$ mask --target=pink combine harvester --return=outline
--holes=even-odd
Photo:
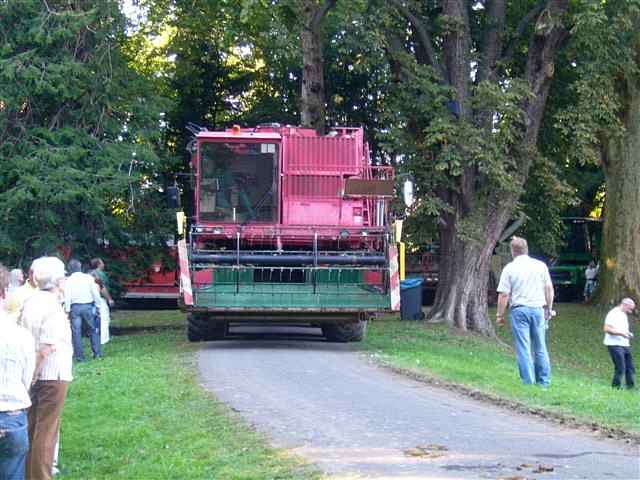
[[[180,269],[180,304],[188,314],[188,336],[191,341],[221,339],[227,334],[231,323],[260,321],[275,324],[304,324],[320,328],[329,341],[356,341],[362,338],[367,319],[375,312],[397,310],[399,305],[397,255],[388,221],[388,203],[394,192],[393,168],[371,165],[368,147],[361,128],[335,128],[326,135],[318,135],[314,130],[271,124],[249,129],[236,127],[223,131],[197,130],[191,143],[194,211],[184,238],[178,242]]]

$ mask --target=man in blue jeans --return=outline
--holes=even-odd
[[[524,384],[539,384],[546,387],[551,383],[551,368],[546,343],[546,330],[553,311],[554,289],[547,266],[542,262],[528,256],[528,246],[525,239],[514,236],[510,244],[513,261],[506,265],[502,272],[497,290],[499,292],[496,319],[496,326],[504,325],[504,314],[508,304],[520,378]]]
[[[0,265],[0,339],[0,479],[7,480],[23,480],[25,476],[25,462],[29,446],[27,409],[31,404],[29,393],[29,388],[32,382],[35,365],[35,343],[33,338],[27,330],[17,325],[13,319],[4,311],[4,300],[8,284],[8,277],[6,269]]]
[[[78,362],[84,362],[85,358],[82,343],[82,324],[84,323],[88,328],[91,346],[94,358],[101,358],[101,347],[98,321],[95,307],[101,299],[98,287],[93,276],[82,272],[82,263],[76,259],[69,260],[68,268],[71,273],[66,282],[64,291],[65,311],[70,314],[74,359]]]

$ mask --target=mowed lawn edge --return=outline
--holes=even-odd
[[[183,340],[184,332],[173,328],[158,333],[112,337],[112,341],[106,345],[104,359],[74,366],[75,378],[70,387],[62,418],[60,463],[65,479],[125,478],[130,479],[312,479],[321,478],[317,471],[286,451],[270,448],[265,438],[248,427],[237,414],[219,402],[198,384],[195,357],[197,347]]]
[[[467,393],[481,393],[476,398],[504,400],[532,413],[549,412],[550,417],[586,426],[593,430],[601,429],[620,436],[627,436],[635,442],[640,441],[640,391],[615,390],[610,387],[612,368],[606,349],[602,344],[602,322],[604,310],[593,307],[566,304],[558,306],[559,315],[549,332],[549,347],[552,364],[552,386],[548,389],[522,385],[519,378],[508,327],[497,330],[502,343],[473,334],[456,332],[444,325],[418,321],[400,321],[396,316],[373,320],[369,326],[363,348],[366,354],[378,363],[429,383],[458,386]],[[634,355],[638,359],[638,345],[633,345]]]

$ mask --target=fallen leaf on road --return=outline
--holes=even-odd
[[[537,469],[532,472],[535,473],[541,473],[552,472],[554,471],[554,467],[539,465]]]
[[[425,458],[436,458],[440,457],[445,456],[448,449],[446,446],[435,444],[428,444],[430,445],[418,446],[408,449],[404,451],[405,455],[409,456]]]

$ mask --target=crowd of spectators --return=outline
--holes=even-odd
[[[82,343],[82,326],[86,327],[95,360],[102,356],[102,345],[109,340],[109,307],[114,303],[108,291],[108,279],[101,259],[92,259],[93,270],[82,274],[82,265],[77,259],[70,260],[66,270],[64,263],[56,257],[40,257],[32,262],[26,281],[20,268],[9,271],[0,264],[0,322],[2,329],[0,340],[0,446],[0,479],[15,480],[47,480],[55,474],[61,416],[69,383],[73,380],[72,370],[73,362],[85,361]]]

